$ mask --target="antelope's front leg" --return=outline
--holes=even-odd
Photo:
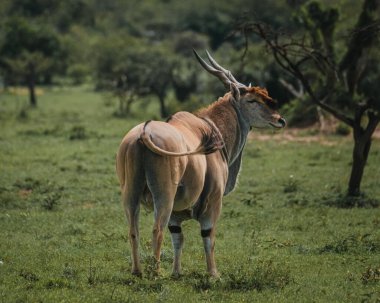
[[[203,241],[206,258],[207,268],[208,273],[212,276],[215,277],[219,277],[219,274],[216,267],[214,252],[215,248],[215,226],[211,227],[213,228],[205,229],[201,229],[201,234]]]
[[[214,252],[215,248],[215,240],[216,226],[216,222],[219,217],[221,208],[221,198],[215,201],[215,203],[209,203],[208,208],[204,214],[202,214],[199,220],[201,227],[201,234],[203,241],[206,259],[207,266],[207,270],[210,275],[214,277],[220,277],[216,267]]]

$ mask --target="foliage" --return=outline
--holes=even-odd
[[[35,72],[41,76],[50,77],[49,72],[60,68],[58,59],[61,57],[59,39],[51,30],[43,26],[34,24],[29,24],[26,20],[19,18],[11,18],[4,24],[4,40],[0,50],[0,54],[2,58],[0,65],[8,72],[5,81],[11,84],[24,82],[30,72],[31,65],[34,65]]]
[[[183,2],[155,0],[144,3],[137,1],[124,2],[115,0],[108,3],[100,3],[96,1],[72,0],[37,1],[25,0],[3,0],[0,6],[1,27],[15,19],[41,32],[49,32],[59,45],[54,57],[48,56],[42,51],[42,56],[32,61],[41,63],[41,72],[36,78],[36,84],[53,83],[70,83],[79,84],[93,81],[97,88],[107,89],[114,94],[119,101],[119,107],[116,114],[124,117],[129,111],[130,105],[137,96],[152,96],[160,100],[161,115],[169,109],[166,103],[167,95],[174,94],[176,101],[194,103],[194,96],[198,96],[198,107],[203,102],[204,94],[210,92],[220,94],[225,92],[207,77],[203,75],[194,59],[191,48],[201,50],[213,48],[214,54],[244,82],[258,84],[269,87],[275,98],[279,99],[281,104],[289,101],[288,93],[278,82],[279,75],[274,76],[273,69],[276,65],[270,65],[270,60],[264,59],[258,48],[249,64],[241,61],[239,51],[244,45],[244,38],[240,35],[231,35],[239,19],[260,13],[264,20],[271,20],[277,25],[288,23],[284,10],[290,15],[291,7],[285,3],[274,2],[269,5],[259,1],[236,0],[232,5],[229,1],[219,1],[217,5],[213,2],[196,0],[191,2]],[[133,64],[128,61],[128,57],[136,55],[142,58],[145,67],[137,69],[140,86],[147,77],[149,66],[144,59],[149,51],[158,59],[152,62],[162,62],[166,64],[156,64],[154,71],[160,76],[161,83],[154,83],[154,89],[147,92],[146,88],[153,83],[149,78],[144,89],[137,89],[135,84],[120,91],[115,85],[119,78],[121,70],[126,71],[125,66]],[[24,84],[26,79],[8,80],[12,75],[3,68],[2,75],[7,83]],[[5,31],[0,34],[0,46],[6,42]],[[8,61],[9,65],[16,67],[19,63]],[[269,69],[270,73],[260,72]],[[26,59],[20,58],[25,64]],[[167,75],[171,74],[170,82]]]
[[[25,19],[17,18],[11,18],[4,24],[4,39],[2,45],[0,45],[0,68],[5,71],[4,81],[8,84],[27,84],[30,92],[30,99],[31,105],[36,105],[35,85],[39,78],[48,81],[52,74],[57,72],[61,66],[62,53],[58,38],[54,33],[44,26],[33,24],[29,24]]]
[[[100,42],[99,52],[97,57],[95,70],[97,74],[98,87],[112,89],[120,99],[120,103],[125,102],[126,94],[143,96],[151,94],[157,96],[160,102],[161,108],[161,117],[167,116],[165,102],[165,98],[171,82],[174,64],[171,60],[160,47],[153,47],[146,45],[137,45],[137,41],[132,38],[127,42],[123,41],[118,41],[117,36],[110,39],[106,39]],[[125,51],[121,53],[119,48],[123,48]],[[132,43],[136,47],[130,47]],[[127,110],[124,114],[129,114]]]
[[[317,113],[316,107],[303,101],[298,99],[294,99],[291,103],[286,104],[282,107],[281,112],[287,119],[287,122],[290,127],[295,126],[299,127],[302,126],[310,126],[316,122],[316,111]]]
[[[346,135],[350,134],[351,130],[350,127],[345,124],[341,123],[340,123],[336,126],[335,133],[338,135],[346,136]]]
[[[363,271],[362,277],[362,281],[364,284],[380,282],[380,267],[378,268],[376,268],[368,267],[364,273]]]

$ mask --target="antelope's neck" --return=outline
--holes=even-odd
[[[218,128],[223,138],[228,156],[229,165],[231,164],[238,158],[244,147],[250,128],[244,120],[238,108],[227,98],[223,98],[213,104],[208,108],[200,112],[198,116],[210,118]]]

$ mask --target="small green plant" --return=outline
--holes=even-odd
[[[255,199],[255,197],[251,197],[253,198],[245,198],[241,200],[242,203],[248,206],[252,206],[257,205],[257,203]]]
[[[92,286],[95,285],[98,279],[98,276],[96,272],[96,267],[93,267],[92,260],[90,257],[89,266],[89,267],[87,279],[87,283]]]
[[[37,190],[41,186],[41,182],[31,177],[27,177],[23,180],[17,180],[14,184],[15,187],[20,189],[23,190]]]
[[[38,276],[34,273],[26,270],[21,270],[21,271],[19,275],[19,276],[24,278],[26,280],[30,282],[34,282],[39,281],[39,280]]]
[[[241,213],[240,212],[233,209],[228,212],[225,212],[224,215],[225,218],[231,218],[229,219],[236,218],[237,218],[241,216]]]
[[[140,291],[144,293],[150,292],[153,293],[159,293],[163,291],[164,287],[164,286],[161,281],[153,281],[155,282],[147,281],[141,281],[140,283],[136,284],[134,284],[134,290],[136,291]]]
[[[344,238],[338,239],[330,243],[325,245],[317,250],[318,254],[329,253],[333,253],[340,254],[356,252],[363,251],[367,253],[377,253],[380,249],[380,243],[370,234],[366,234],[362,235],[351,235]]]
[[[376,208],[380,206],[380,201],[374,198],[369,197],[363,193],[357,196],[352,196],[342,193],[338,193],[337,195],[329,197],[324,198],[325,202],[324,203],[330,206],[334,206],[340,208],[351,208],[355,207],[362,208]]]
[[[292,193],[297,192],[299,186],[299,182],[295,179],[293,175],[290,175],[286,182],[285,181],[284,187],[283,189],[284,193]]]
[[[76,279],[78,275],[78,271],[67,263],[65,263],[62,273],[62,277],[71,280]]]
[[[69,139],[72,140],[83,140],[87,138],[88,136],[86,132],[86,131],[85,127],[77,125],[77,126],[72,127],[72,128],[70,132]]]
[[[22,121],[23,120],[27,120],[29,117],[28,112],[26,108],[27,107],[23,107],[18,113],[17,115],[17,119]]]
[[[351,131],[351,128],[345,124],[344,123],[340,123],[336,126],[335,133],[336,135],[345,136],[349,135]]]
[[[59,203],[61,196],[61,194],[56,192],[54,193],[53,193],[46,195],[45,196],[42,201],[42,208],[44,208],[46,210],[51,211],[55,209]]]
[[[271,260],[267,261],[258,261],[252,268],[242,267],[229,273],[226,279],[225,279],[223,287],[227,290],[250,290],[255,289],[259,291],[266,289],[282,289],[291,282],[290,273],[289,269],[281,266],[275,263]]]
[[[46,289],[58,289],[67,288],[71,288],[70,282],[65,279],[59,278],[53,278],[55,279],[51,279],[47,282],[44,285]]]
[[[266,289],[282,289],[291,282],[290,273],[289,269],[276,264],[271,260],[267,261],[259,261],[254,265],[252,267],[242,266],[236,269],[230,268],[230,272],[224,275],[222,279],[215,279],[205,275],[195,274],[195,280],[193,284],[194,290],[201,292],[211,290],[223,289],[229,291],[235,290],[240,291],[246,291],[253,290],[262,291]]]
[[[375,283],[379,283],[380,281],[380,266],[378,267],[368,267],[365,272],[363,272],[361,276],[361,280],[363,284]]]
[[[197,274],[195,280],[193,283],[193,287],[195,291],[200,292],[206,291],[212,289],[215,283],[213,283],[212,279],[210,276],[206,275],[203,275]]]
[[[148,279],[152,280],[159,276],[159,272],[157,270],[159,264],[153,255],[149,255],[147,256],[146,257],[144,261],[145,265],[144,277],[145,275]]]

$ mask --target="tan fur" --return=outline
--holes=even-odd
[[[240,131],[239,126],[237,122],[237,116],[236,112],[232,106],[230,102],[231,94],[227,93],[224,97],[220,98],[215,102],[206,108],[198,111],[197,115],[201,117],[209,117],[216,124],[224,139],[228,154],[231,155],[238,146],[234,142]]]

